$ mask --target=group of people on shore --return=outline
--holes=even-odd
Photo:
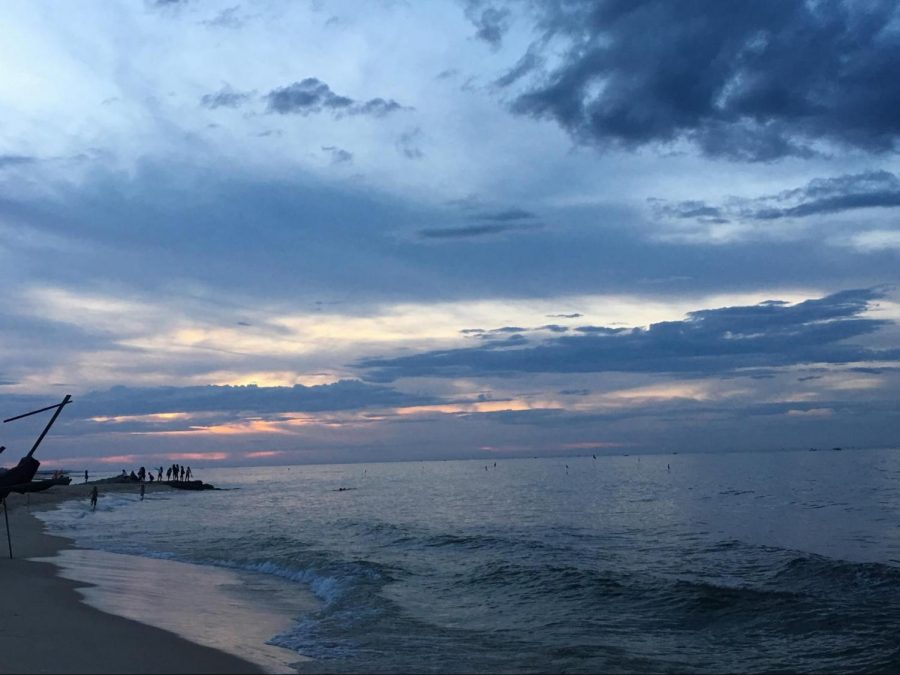
[[[163,481],[163,466],[157,468],[148,470],[142,466],[136,472],[132,470],[129,475],[123,468],[120,478],[130,478],[131,480],[143,483],[145,482]],[[191,480],[193,475],[190,467],[177,464],[173,464],[165,469],[166,480],[182,481]],[[85,474],[85,482],[88,482],[88,472],[86,469]],[[156,471],[156,475],[154,477],[154,471]]]
[[[192,480],[192,475],[191,468],[176,464],[174,464],[166,470],[166,475],[168,481],[171,474],[171,480]],[[159,475],[158,480],[162,481],[162,467],[159,467]]]
[[[142,465],[136,472],[132,470],[129,475],[124,468],[119,477],[140,483],[140,495],[142,502],[145,494],[145,483],[162,482],[164,470],[162,466],[148,470]],[[188,481],[192,480],[193,475],[190,467],[175,463],[165,469],[166,481]],[[96,484],[91,491],[90,502],[92,510],[96,508],[98,493]],[[84,471],[84,482],[88,483],[89,477],[88,470]]]

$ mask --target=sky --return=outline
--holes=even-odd
[[[661,0],[437,0],[430,2],[331,0],[144,0],[69,3],[11,0],[0,5],[0,282],[0,413],[6,418],[74,396],[37,456],[48,466],[120,469],[179,461],[197,466],[672,452],[717,452],[816,447],[897,447],[900,443],[900,224],[900,83],[900,11],[894,2]],[[27,450],[47,419],[38,416],[0,426],[7,465]]]

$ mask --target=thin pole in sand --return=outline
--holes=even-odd
[[[4,497],[3,502],[5,520],[9,551],[9,558],[12,559],[13,555],[11,543],[10,529],[9,527],[8,514],[7,509],[6,500]]]

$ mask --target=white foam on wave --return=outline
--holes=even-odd
[[[215,560],[212,564],[232,569],[241,569],[276,576],[294,582],[304,584],[321,600],[327,604],[331,604],[344,595],[346,588],[336,577],[321,575],[312,569],[293,570],[287,569],[269,561],[241,564],[223,560]]]

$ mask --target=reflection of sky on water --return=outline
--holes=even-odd
[[[61,567],[61,577],[89,584],[77,589],[87,603],[101,610],[173,632],[193,642],[231,653],[259,664],[271,672],[284,672],[287,665],[300,659],[296,654],[264,643],[271,637],[289,626],[305,594],[298,588],[273,578],[236,573],[232,571],[188,564],[175,561],[125,555],[94,550],[64,549],[55,557],[48,560]],[[310,608],[315,606],[314,598],[308,597],[306,602]]]

